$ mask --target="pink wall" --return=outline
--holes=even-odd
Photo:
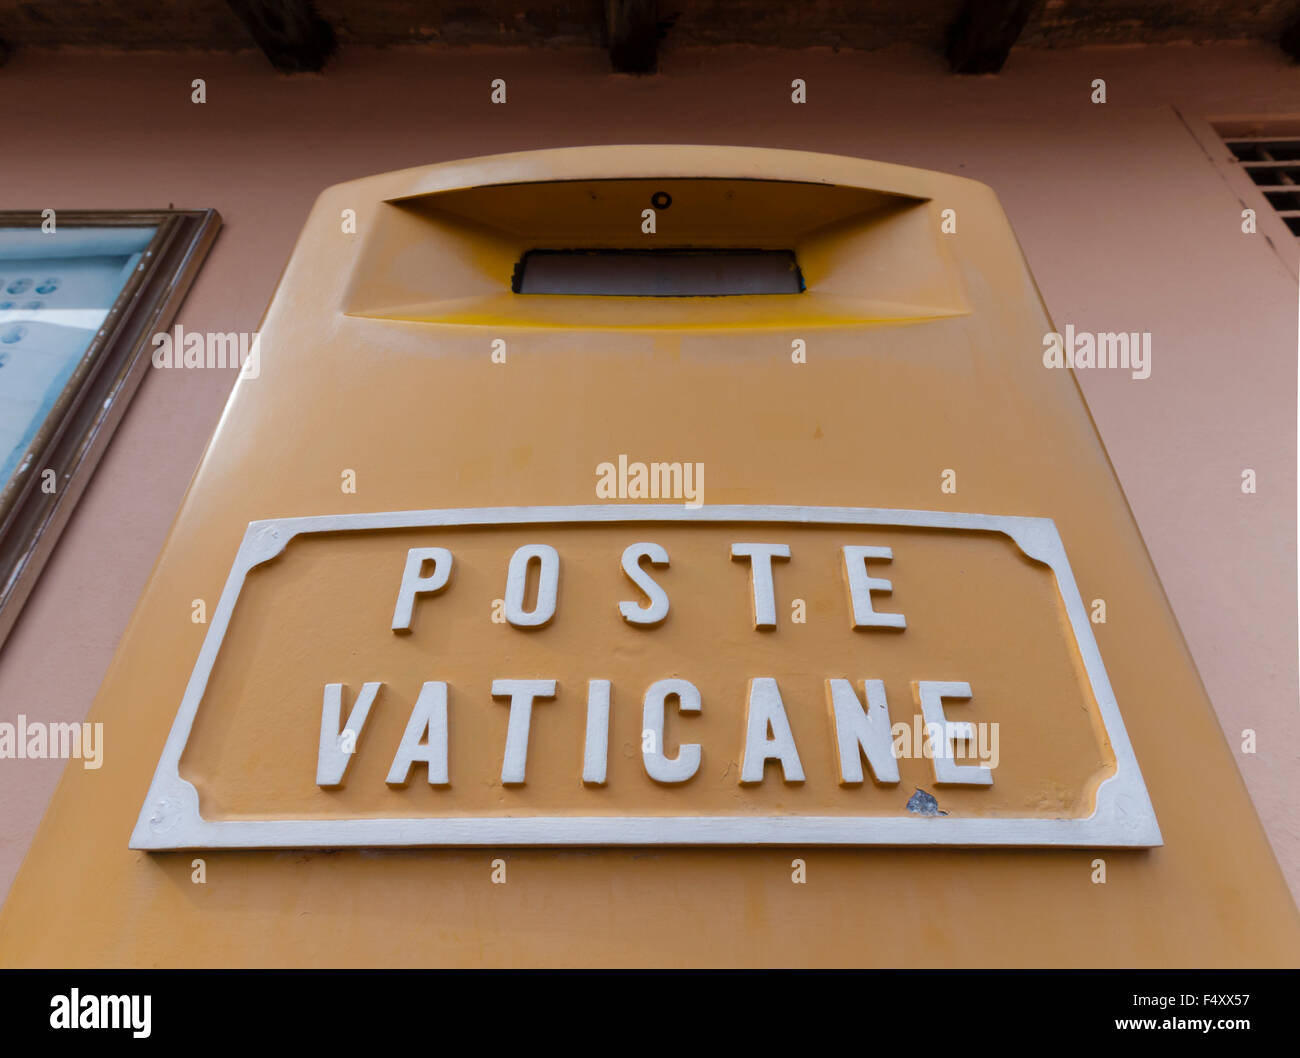
[[[1154,371],[1145,382],[1118,372],[1082,373],[1081,382],[1239,764],[1294,891],[1300,892],[1300,712],[1297,708],[1295,466],[1297,246],[1241,234],[1238,194],[1181,118],[1300,114],[1300,71],[1267,46],[1016,52],[1000,77],[954,79],[930,53],[771,52],[748,49],[668,53],[656,78],[610,76],[600,51],[345,51],[324,77],[276,77],[259,54],[116,55],[19,52],[0,73],[0,99],[9,115],[1,165],[0,208],[216,207],[227,225],[179,317],[186,330],[254,331],[314,196],[328,184],[390,169],[500,151],[607,142],[724,143],[814,149],[955,172],[989,183],[1000,193],[1056,323],[1096,331],[1152,331]],[[69,721],[85,716],[233,379],[229,372],[173,371],[148,376],[0,658],[0,718]],[[61,763],[0,760],[0,897],[6,892],[57,781]],[[489,81],[508,80],[509,104],[489,105]],[[793,77],[808,81],[808,105],[788,102]],[[1110,102],[1092,105],[1090,82],[1105,77]],[[207,104],[190,103],[190,81],[207,79]],[[1259,474],[1256,496],[1239,491],[1245,466]],[[1258,753],[1240,754],[1243,728],[1257,731]]]

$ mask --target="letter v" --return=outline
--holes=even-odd
[[[366,682],[363,687],[349,715],[343,731],[339,727],[344,687],[340,682],[325,685],[321,722],[316,781],[320,787],[333,787],[341,784],[354,752],[356,743],[365,724],[382,682]],[[345,736],[350,734],[348,745],[344,746]]]

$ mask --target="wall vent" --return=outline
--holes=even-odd
[[[1243,170],[1263,194],[1294,235],[1300,238],[1300,122],[1290,122],[1285,125],[1274,123],[1253,127],[1238,123],[1217,125],[1216,130]]]

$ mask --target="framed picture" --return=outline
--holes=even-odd
[[[4,640],[149,364],[152,336],[169,326],[222,222],[215,210],[167,210],[149,211],[93,211],[0,212],[0,644]]]

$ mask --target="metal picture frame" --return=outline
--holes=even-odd
[[[82,493],[150,364],[149,350],[153,334],[167,330],[221,227],[221,218],[215,209],[170,209],[146,210],[52,211],[0,211],[0,228],[65,229],[153,228],[153,236],[48,412],[44,416],[11,477],[0,485],[0,648],[5,641]],[[47,471],[54,471],[53,490],[41,486],[50,480]]]

